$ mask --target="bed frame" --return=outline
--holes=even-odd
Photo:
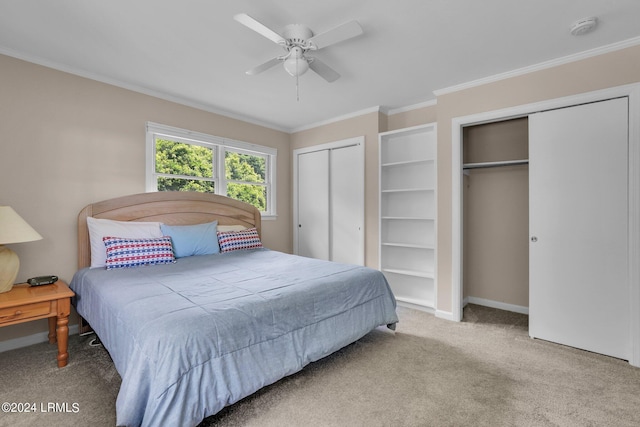
[[[261,215],[259,210],[252,205],[223,196],[209,193],[187,192],[175,192],[168,191],[136,194],[102,201],[88,205],[79,212],[78,219],[78,269],[90,266],[91,261],[89,236],[86,218],[90,217],[123,221],[156,221],[171,225],[189,225],[209,222],[217,220],[220,225],[242,225],[248,228],[255,227],[261,237]]]

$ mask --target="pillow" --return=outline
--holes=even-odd
[[[223,232],[236,231],[240,231],[245,230],[248,228],[247,227],[240,225],[218,225],[217,230],[218,231]]]
[[[145,265],[165,264],[175,262],[171,240],[169,236],[154,238],[125,238],[108,236],[103,238],[104,243],[106,250],[106,269],[134,267]]]
[[[126,236],[129,238],[151,238],[162,237],[162,233],[159,222],[140,222],[118,221],[88,217],[87,222],[89,232],[91,252],[91,268],[102,267],[106,266],[106,253],[103,238],[107,236]]]
[[[240,231],[218,232],[218,239],[221,252],[228,252],[237,250],[241,250],[259,248],[263,247],[256,228],[251,228]]]
[[[170,236],[172,240],[175,257],[178,258],[196,255],[205,255],[219,253],[220,249],[218,243],[217,234],[217,220],[213,222],[193,225],[171,225],[161,224],[160,228],[164,236]]]

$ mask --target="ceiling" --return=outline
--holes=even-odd
[[[640,44],[640,0],[303,0],[3,0],[0,4],[0,53],[123,87],[289,132],[376,107],[391,110],[424,103],[435,99],[434,91],[512,71],[625,41]],[[342,76],[330,84],[311,71],[299,77],[297,101],[296,79],[277,66],[257,75],[246,75],[245,71],[283,53],[282,47],[233,20],[236,13],[245,13],[277,32],[292,23],[304,24],[318,34],[351,20],[357,20],[365,31],[362,35],[318,51],[314,54]],[[571,36],[569,29],[576,20],[597,15],[598,25],[595,31],[581,36]]]

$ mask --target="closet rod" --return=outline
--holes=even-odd
[[[467,163],[463,164],[463,169],[468,170],[466,169],[486,168],[495,167],[508,166],[528,164],[529,161],[526,159],[522,160],[518,160],[502,161],[491,162],[471,163]]]

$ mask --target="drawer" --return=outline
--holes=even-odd
[[[28,319],[34,317],[45,315],[50,313],[50,302],[46,301],[37,303],[27,304],[20,306],[0,309],[0,323],[11,322],[22,319]]]

